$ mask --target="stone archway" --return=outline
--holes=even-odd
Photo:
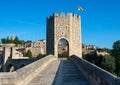
[[[82,57],[82,49],[81,34],[81,27],[80,16],[76,15],[77,14],[67,13],[67,15],[66,15],[62,13],[59,15],[56,13],[51,16],[47,18],[47,34],[46,39],[47,37],[46,51],[47,55],[51,54],[56,56],[57,58],[58,56],[58,44],[59,40],[63,38],[67,40],[69,44],[69,56],[74,55],[81,57]]]
[[[69,44],[67,40],[63,38],[61,38],[58,43],[58,58],[68,58],[69,56]]]

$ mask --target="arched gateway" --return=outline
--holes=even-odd
[[[82,54],[82,50],[81,35],[81,25],[80,16],[76,15],[77,14],[67,13],[67,15],[66,15],[62,13],[61,12],[60,16],[56,13],[54,14],[53,15],[48,17],[47,20],[47,47],[46,49],[47,55],[52,54],[56,56],[57,58],[58,54],[58,44],[59,40],[63,39],[67,40],[67,41],[69,44],[69,56],[74,55],[80,56],[81,58]]]
[[[69,44],[67,40],[63,38],[59,40],[58,45],[58,58],[68,58],[69,56]]]

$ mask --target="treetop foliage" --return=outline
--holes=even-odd
[[[16,44],[16,46],[20,44],[21,45],[27,43],[31,43],[33,41],[29,40],[26,40],[28,41],[20,40],[17,36],[13,39],[8,37],[6,38],[2,38],[1,40],[2,44],[10,44],[11,43]]]
[[[103,52],[104,52],[104,51],[109,53],[109,55],[103,55],[105,56],[99,55],[99,56],[96,54],[89,54],[83,55],[83,58],[92,63],[93,63],[98,66],[114,74],[118,76],[120,76],[120,40],[119,40],[115,42],[114,41],[113,48],[114,49],[101,48],[97,48],[98,51]]]
[[[32,53],[29,49],[26,54],[27,57],[32,58],[33,56],[32,57]]]
[[[120,75],[120,40],[117,40],[119,41],[114,42],[113,46],[112,55],[115,59],[115,72],[119,77]]]

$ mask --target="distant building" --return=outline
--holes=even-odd
[[[39,40],[41,41],[36,41],[32,43],[28,43],[24,45],[26,46],[15,46],[15,44],[1,44],[0,51],[0,72],[5,71],[5,72],[8,71],[13,71],[18,69],[26,65],[35,61],[36,59],[37,58],[30,59],[27,57],[25,57],[25,55],[28,49],[32,52],[33,56],[35,57],[39,54],[46,54],[46,40]]]
[[[24,57],[22,53],[16,50],[20,50],[22,48],[17,48],[14,46],[10,44],[9,46],[9,44],[5,45],[4,43],[4,46],[2,50],[0,50],[0,72],[7,72],[16,70],[26,65],[29,65],[27,64],[34,62],[32,61],[36,61],[34,59],[30,60],[29,59],[28,57]]]
[[[103,55],[101,56],[109,55],[109,53],[103,50],[100,49],[102,48],[96,48],[96,46],[94,45],[85,45],[84,43],[82,50],[82,51],[84,55],[87,54],[95,54],[95,52],[98,56]]]
[[[29,49],[32,53],[33,57],[35,57],[39,54],[46,54],[46,40],[38,40],[40,41],[36,41],[32,43],[29,43],[25,44],[26,53]]]
[[[82,49],[83,54],[92,54],[96,53],[96,46],[94,45],[87,45],[83,44]]]
[[[106,50],[102,48],[98,48],[96,51],[97,55],[103,55],[101,56],[109,55],[108,51],[106,51]]]
[[[32,43],[31,47],[36,47],[45,48],[46,46],[46,40],[39,40],[41,41],[36,41],[33,43]]]
[[[11,37],[11,40],[14,40],[15,38],[15,36],[13,34]]]
[[[39,40],[34,42],[28,43],[26,43],[25,45],[26,49],[28,47],[39,47],[43,48],[46,47],[46,40]]]
[[[96,50],[96,46],[94,45],[87,45],[86,48],[86,50]]]
[[[96,51],[97,55],[102,55],[103,56],[108,55],[110,54],[104,51],[102,52],[97,51],[97,53]]]
[[[63,44],[59,44],[58,47],[58,54],[60,54],[67,51],[68,49],[67,45]]]

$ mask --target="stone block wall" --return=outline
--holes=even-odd
[[[92,85],[120,85],[120,77],[115,76],[108,72],[98,67],[93,64],[88,62],[85,60],[78,57],[74,55],[70,58],[72,60],[82,72],[87,79],[88,79],[91,84]]]
[[[42,71],[49,63],[56,59],[55,56],[51,55],[49,55],[45,57],[34,62],[33,63],[26,66],[16,71],[8,73],[0,73],[0,85],[24,85],[28,82],[38,74],[38,72]]]
[[[46,26],[46,30],[47,28],[46,33],[47,34],[46,37],[47,41],[46,42],[46,51],[47,55],[52,54],[54,55],[54,17],[50,16],[48,17],[46,23],[47,21]]]
[[[35,47],[28,47],[30,48],[26,48],[25,51],[27,52],[29,49],[32,53],[32,56],[35,57],[40,54],[46,54],[46,49],[45,48]]]
[[[63,13],[62,13],[59,15],[56,13],[54,14],[53,15],[48,17],[47,20],[47,54],[52,54],[56,56],[58,56],[58,44],[59,40],[64,39],[68,42],[69,46],[69,56],[73,55],[74,54],[81,57],[82,55],[82,49],[81,34],[81,21],[80,16],[76,15],[77,14],[67,13],[66,15]],[[74,49],[79,49],[77,50]]]
[[[15,71],[27,65],[32,63],[37,60],[39,59],[35,58],[31,59],[26,58],[22,57],[24,58],[19,59],[21,58],[17,59],[8,59],[7,63],[6,64],[6,68],[7,68],[6,72],[10,72]]]

